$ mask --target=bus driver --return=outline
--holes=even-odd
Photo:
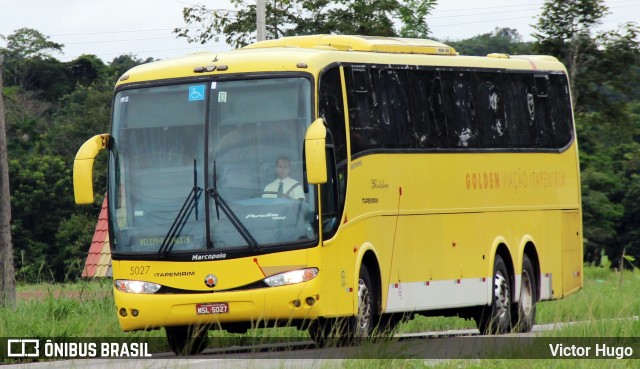
[[[289,177],[290,171],[290,162],[289,158],[285,156],[281,156],[276,161],[276,180],[266,185],[263,191],[262,198],[279,198],[304,199],[305,197],[301,184],[294,179]]]

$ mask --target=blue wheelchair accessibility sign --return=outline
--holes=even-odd
[[[190,86],[189,89],[189,101],[197,101],[204,100],[205,98],[205,85],[198,85],[194,86]]]

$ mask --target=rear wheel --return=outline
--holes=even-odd
[[[507,267],[500,255],[496,255],[494,263],[491,304],[482,308],[477,315],[475,319],[479,330],[483,335],[508,333],[511,325],[511,285]]]
[[[208,329],[204,326],[181,326],[177,327],[166,327],[165,329],[168,343],[172,351],[177,355],[196,355],[202,352],[206,348],[208,341]]]
[[[520,297],[518,303],[514,305],[512,316],[512,329],[516,332],[530,332],[534,324],[536,311],[537,293],[537,289],[536,278],[533,266],[527,255],[524,254],[521,278]]]

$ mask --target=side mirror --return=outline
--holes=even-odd
[[[327,182],[326,144],[326,128],[324,125],[324,121],[322,118],[318,118],[307,129],[305,137],[305,155],[307,178],[309,184],[322,184]]]
[[[93,137],[86,141],[77,152],[74,162],[73,171],[73,175],[74,195],[76,204],[90,204],[94,202],[93,184],[93,180],[92,176],[94,160],[98,153],[107,147],[110,134],[101,134]]]

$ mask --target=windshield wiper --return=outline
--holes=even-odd
[[[232,224],[245,241],[252,249],[254,252],[258,253],[260,249],[257,242],[248,230],[221,196],[217,189],[217,176],[216,163],[214,160],[213,167],[213,186],[214,187],[207,189],[207,193],[215,200],[217,219],[220,220],[219,212],[219,208],[221,208],[223,212],[228,218]]]
[[[194,168],[193,172],[194,176],[194,184],[192,189],[187,197],[163,240],[158,252],[159,254],[164,255],[171,251],[171,250],[175,244],[176,237],[180,234],[186,223],[186,220],[193,210],[195,213],[195,219],[198,220],[198,199],[202,190],[197,184],[197,176],[196,161],[194,158]]]

